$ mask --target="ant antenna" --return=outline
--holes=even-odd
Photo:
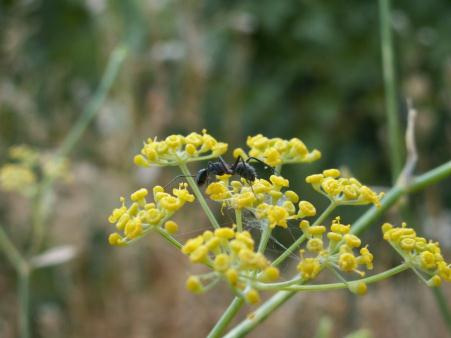
[[[175,177],[170,181],[170,182],[166,184],[163,188],[166,189],[166,187],[170,185],[175,181],[181,178],[190,177],[196,177],[196,175],[179,175]]]

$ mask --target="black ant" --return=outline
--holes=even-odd
[[[248,162],[252,160],[262,163],[266,167],[271,169],[273,173],[277,173],[275,169],[267,164],[263,161],[259,159],[254,157],[250,157],[245,160],[240,156],[238,156],[235,162],[231,165],[225,162],[225,161],[220,155],[219,161],[213,162],[208,162],[207,167],[200,169],[196,175],[191,177],[195,177],[195,182],[200,186],[204,185],[208,180],[211,175],[222,175],[226,174],[233,175],[237,175],[243,178],[248,182],[254,182],[257,177],[256,169]],[[181,177],[185,177],[183,174],[174,178],[168,185],[176,179]]]

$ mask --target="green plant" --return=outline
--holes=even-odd
[[[311,162],[320,158],[319,150],[309,151],[303,142],[296,138],[285,140],[278,138],[270,139],[260,134],[247,139],[248,151],[239,148],[234,150],[234,156],[253,157],[275,167],[278,175],[273,175],[268,179],[257,179],[251,182],[228,175],[217,176],[217,180],[206,186],[205,193],[209,199],[234,212],[236,221],[228,227],[219,227],[219,223],[187,167],[187,163],[220,157],[227,150],[227,144],[217,141],[204,130],[202,134],[192,133],[186,136],[172,135],[161,141],[148,139],[139,155],[135,156],[135,164],[143,167],[158,166],[179,166],[188,183],[183,183],[169,194],[161,185],[153,188],[153,202],[147,200],[149,193],[144,187],[130,195],[131,204],[127,207],[125,198],[121,197],[122,205],[113,211],[108,220],[116,226],[118,231],[110,235],[109,242],[113,245],[126,246],[154,231],[190,258],[191,263],[205,265],[209,272],[190,276],[186,283],[187,289],[197,294],[209,290],[222,280],[228,283],[236,297],[210,333],[208,337],[219,337],[244,303],[260,304],[260,291],[276,292],[273,296],[253,312],[251,318],[246,319],[228,333],[226,337],[239,337],[250,331],[287,300],[298,292],[335,290],[343,287],[360,296],[367,292],[367,285],[389,278],[403,271],[410,269],[430,287],[439,287],[442,281],[451,281],[451,267],[442,256],[439,244],[421,237],[404,223],[399,228],[385,222],[382,226],[383,238],[399,253],[403,261],[398,266],[368,277],[365,271],[373,269],[373,256],[367,246],[363,246],[358,235],[372,224],[377,216],[381,215],[402,196],[425,187],[451,175],[451,161],[416,178],[405,177],[385,194],[378,194],[352,177],[346,178],[336,169],[328,169],[319,174],[308,176],[305,181],[329,200],[329,206],[317,215],[316,207],[312,203],[300,199],[297,193],[289,189],[289,180],[279,175],[285,164]],[[179,227],[171,218],[187,203],[193,203],[196,197],[213,227],[182,244],[174,236]],[[287,228],[292,221],[298,223],[303,234],[272,263],[265,255],[268,241],[275,227]],[[352,225],[343,223],[337,214],[328,221],[341,205],[370,205],[374,206]],[[300,260],[293,275],[281,282],[275,282],[281,277],[277,266],[300,247]],[[337,283],[315,284],[316,277],[324,270],[329,270],[338,279]],[[262,233],[258,241],[245,229],[248,223],[256,224]],[[358,274],[358,279],[346,277],[350,273]],[[306,219],[316,216],[312,223]],[[194,194],[189,193],[188,184]]]

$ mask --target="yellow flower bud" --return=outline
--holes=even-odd
[[[253,304],[258,304],[261,300],[260,301],[260,296],[258,292],[254,289],[250,289],[246,294],[245,297],[246,301],[250,304],[255,305]]]
[[[186,283],[186,287],[189,291],[194,293],[198,293],[202,292],[203,288],[203,286],[200,280],[197,276],[191,276],[187,279]]]
[[[173,234],[177,232],[178,230],[178,224],[171,220],[166,222],[165,221],[164,227],[167,232],[171,234]]]
[[[324,170],[323,173],[324,177],[329,177],[336,178],[340,176],[341,174],[339,170],[337,169],[327,169],[329,170]]]

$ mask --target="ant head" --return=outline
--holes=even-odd
[[[204,168],[202,169],[200,169],[197,174],[195,179],[196,183],[200,186],[204,184],[206,181],[208,177],[208,169]]]

